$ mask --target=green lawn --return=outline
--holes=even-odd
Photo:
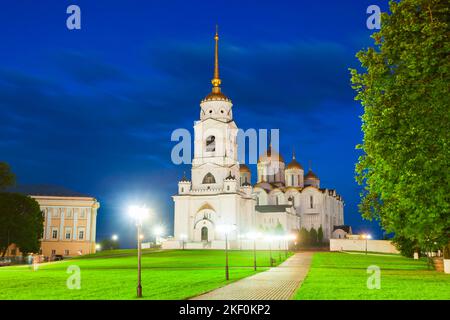
[[[136,291],[137,267],[137,259],[135,250],[103,251],[97,254],[41,265],[36,272],[29,266],[0,267],[0,299],[134,299]],[[142,259],[142,282],[144,299],[185,299],[227,284],[225,280],[224,263],[224,251],[216,250],[175,250],[165,251],[145,250]],[[253,267],[253,251],[230,251],[229,255],[230,271],[230,282],[254,274]],[[81,272],[81,289],[68,289],[66,283],[69,276],[66,269],[73,264],[79,267]],[[266,270],[269,264],[269,253],[265,251],[258,251],[257,256],[258,266],[262,266],[258,271]],[[272,252],[278,263],[279,256],[277,252]],[[284,259],[284,252],[280,255]]]
[[[294,298],[298,299],[356,299],[360,300],[381,299],[450,299],[450,275],[427,269],[426,260],[415,260],[402,257],[398,255],[371,255],[348,253],[314,253],[310,271]],[[367,289],[367,279],[371,274],[367,274],[367,268],[372,265],[379,266],[381,273],[381,289]]]

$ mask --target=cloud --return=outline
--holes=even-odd
[[[101,58],[91,53],[85,53],[68,50],[64,50],[52,55],[52,60],[59,69],[63,71],[72,78],[82,84],[89,85],[93,85],[106,82],[114,82],[120,80],[125,80],[126,76],[120,69],[110,64],[103,62]]]
[[[309,111],[326,100],[345,101],[354,97],[348,82],[341,80],[349,77],[347,69],[353,58],[341,45],[331,42],[283,42],[281,43],[261,43],[241,45],[237,44],[221,43],[220,52],[220,69],[224,92],[229,95],[238,106],[267,111],[275,107],[280,110],[300,110]],[[207,93],[210,85],[208,80],[212,77],[213,51],[212,45],[175,43],[177,44],[154,44],[148,48],[147,62],[155,71],[170,78],[175,90],[183,86],[187,87],[198,97],[200,92]]]

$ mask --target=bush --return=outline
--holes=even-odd
[[[403,256],[412,258],[414,256],[414,252],[419,252],[420,254],[420,249],[417,241],[414,241],[401,236],[394,236],[393,240],[393,243]]]

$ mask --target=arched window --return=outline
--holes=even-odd
[[[211,184],[216,183],[214,176],[210,173],[207,173],[204,178],[202,183],[205,184]]]
[[[310,208],[313,208],[313,196],[310,196]]]
[[[201,233],[201,241],[208,241],[208,229],[205,225],[203,228],[202,226]]]
[[[294,183],[294,175],[291,175],[291,184],[293,187]]]
[[[209,152],[214,152],[215,150],[215,136],[209,136],[208,138],[207,136],[206,143],[206,151]]]

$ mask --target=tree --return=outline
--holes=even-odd
[[[106,239],[102,239],[104,240],[100,241],[101,250],[114,250],[119,248],[120,247],[119,242],[118,240]]]
[[[320,226],[317,233],[317,238],[320,245],[323,241],[323,229],[321,224]]]
[[[317,231],[313,228],[312,227],[309,233],[309,235],[310,241],[309,239],[310,245],[312,245],[313,246],[317,244],[318,236],[318,235]]]
[[[280,222],[278,222],[278,223],[274,229],[274,232],[272,232],[276,235],[283,235],[285,233],[284,230],[284,229]]]
[[[31,252],[39,252],[40,248],[40,240],[43,234],[43,228],[44,218],[38,203],[30,197],[21,194],[13,193],[0,193],[0,252],[3,257],[6,253],[7,249],[12,243],[16,244],[24,255]]]
[[[309,245],[309,232],[305,229],[307,228],[302,227],[299,232],[298,237],[298,243],[300,247],[305,247]]]
[[[11,186],[15,184],[15,176],[11,171],[9,165],[5,162],[0,162],[0,191],[4,190],[6,188]]]
[[[360,210],[364,218],[380,220],[382,227],[388,232],[393,232],[398,237],[424,248],[431,242],[444,246],[450,237],[450,173],[448,169],[450,150],[448,146],[450,135],[448,128],[450,97],[448,93],[448,85],[450,78],[449,40],[448,25],[449,8],[447,0],[405,0],[390,2],[390,14],[382,13],[380,32],[373,33],[374,47],[359,52],[357,56],[364,70],[361,74],[356,70],[351,70],[353,88],[357,91],[356,99],[361,101],[364,111],[362,118],[363,144],[356,146],[363,151],[356,166],[357,181],[365,187],[361,195]]]
[[[415,240],[411,240],[402,236],[395,235],[393,239],[393,242],[395,246],[400,252],[403,256],[412,258],[413,257],[415,252],[418,252],[420,255],[420,249],[417,241]]]

